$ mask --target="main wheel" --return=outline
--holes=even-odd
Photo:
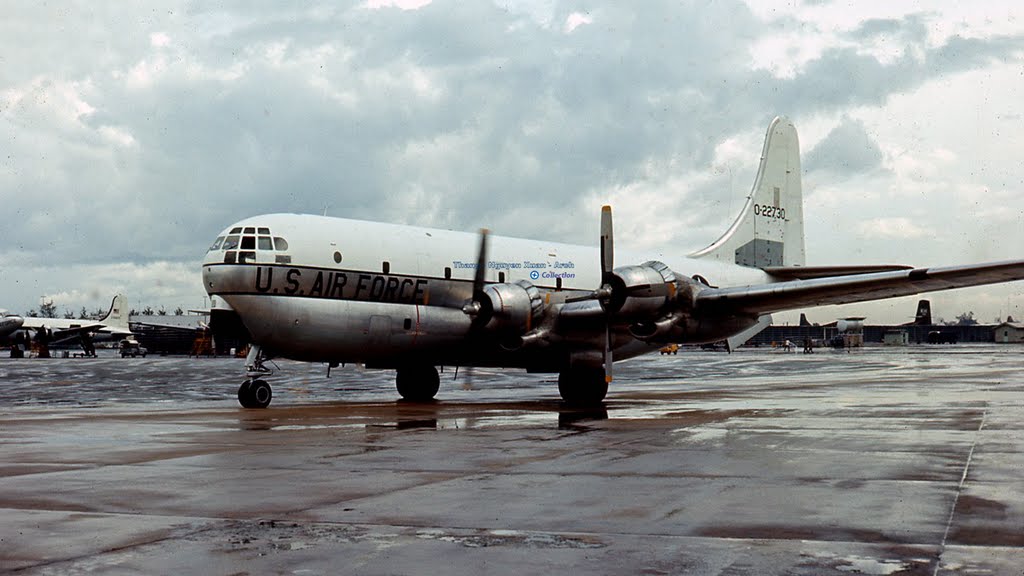
[[[603,368],[573,368],[560,373],[558,382],[559,392],[563,400],[568,404],[585,406],[599,404],[603,401],[607,393],[608,385]]]
[[[241,406],[245,408],[266,408],[270,403],[272,399],[272,390],[269,384],[263,380],[247,380],[243,382],[238,391],[238,400]]]
[[[396,376],[396,387],[399,394],[405,400],[422,402],[432,400],[438,391],[440,382],[438,371],[434,366],[424,365],[417,365],[398,368]]]

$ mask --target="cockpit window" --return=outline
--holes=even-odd
[[[274,237],[274,243],[277,251],[284,251],[288,250],[288,242],[284,238],[280,237]]]
[[[273,250],[273,246],[271,238],[268,236],[259,236],[258,239],[258,250]]]
[[[228,235],[225,239],[222,245],[222,250],[232,250],[238,248],[239,236],[235,235]]]
[[[242,236],[241,249],[244,250],[254,250],[256,247],[256,240],[254,236]]]
[[[269,228],[265,227],[258,227],[258,234],[265,235],[269,235],[270,233]]]
[[[242,232],[242,228],[240,227],[235,227],[231,229],[230,234],[241,234]]]
[[[219,236],[210,247],[208,251],[211,251],[219,249],[221,245],[224,240],[224,236]]]
[[[255,227],[245,227],[243,233],[246,234],[255,234],[255,231],[256,233]]]

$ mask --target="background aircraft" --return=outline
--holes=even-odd
[[[7,310],[0,310],[0,342],[6,341],[14,332],[21,328],[24,322],[24,318],[18,315],[9,313]]]
[[[615,254],[611,207],[603,208],[597,248],[396,225],[308,215],[275,214],[252,217],[230,226],[214,241],[203,262],[203,280],[208,294],[222,297],[237,313],[254,340],[246,364],[248,377],[237,391],[244,407],[266,407],[272,396],[265,359],[274,356],[329,363],[360,362],[372,367],[396,369],[398,394],[409,400],[433,399],[439,387],[438,365],[520,367],[532,372],[557,372],[561,397],[569,403],[598,403],[605,398],[614,361],[654,351],[668,343],[708,343],[724,340],[734,348],[771,323],[770,313],[812,306],[857,302],[1024,278],[1024,260],[939,268],[896,266],[805,266],[800,158],[796,130],[787,119],[777,118],[769,126],[754,187],[736,221],[718,241],[686,257],[669,252]]]
[[[128,324],[129,314],[127,296],[120,294],[114,297],[108,313],[98,320],[10,316],[3,320],[11,319],[10,326],[18,322],[17,328],[12,328],[4,335],[8,323],[0,325],[4,327],[0,332],[0,340],[4,339],[13,342],[17,339],[16,333],[21,332],[32,334],[23,339],[27,343],[30,337],[47,348],[51,345],[65,343],[76,339],[87,355],[95,355],[93,342],[98,339],[108,339],[119,338],[132,335]]]

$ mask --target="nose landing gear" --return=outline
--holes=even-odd
[[[265,408],[270,404],[273,395],[270,385],[260,376],[269,376],[274,371],[264,365],[267,358],[259,345],[253,345],[250,349],[246,359],[246,379],[241,385],[238,391],[238,401],[243,408]]]

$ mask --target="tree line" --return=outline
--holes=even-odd
[[[108,310],[100,307],[90,312],[83,306],[77,314],[69,309],[65,309],[61,314],[52,300],[42,302],[38,309],[33,309],[26,312],[25,316],[29,317],[54,318],[93,320],[101,318],[107,314]],[[169,313],[163,306],[155,310],[151,306],[147,306],[140,311],[133,308],[129,312],[129,316],[144,315],[160,315],[158,316],[172,315],[179,316],[184,315],[184,311],[180,306]]]

